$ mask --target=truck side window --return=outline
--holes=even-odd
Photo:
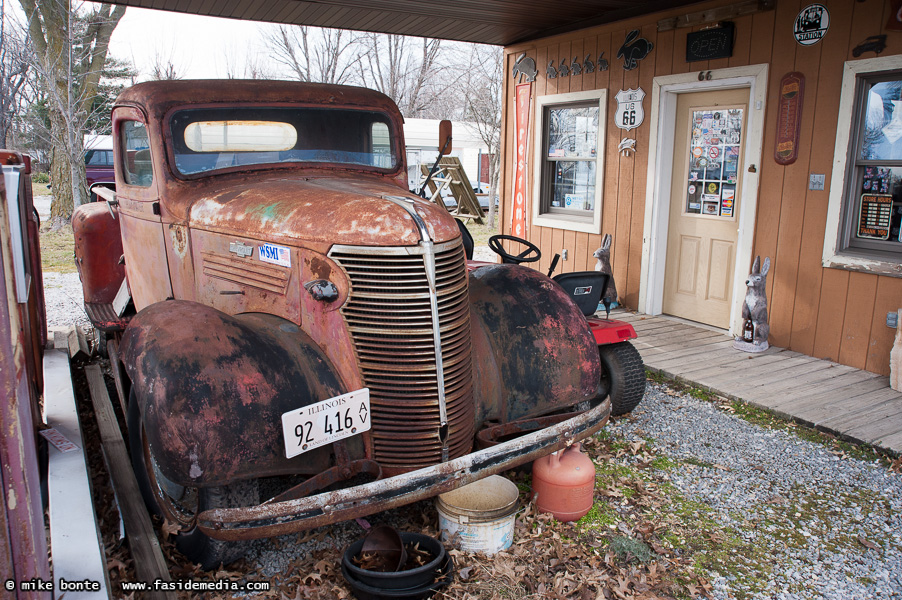
[[[120,127],[123,168],[123,173],[127,184],[140,187],[150,187],[153,182],[152,166],[147,132],[145,124],[135,121],[122,121]]]
[[[393,162],[390,132],[386,123],[377,121],[372,124],[372,153],[374,161],[373,165],[382,168],[392,168]]]

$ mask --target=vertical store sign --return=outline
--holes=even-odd
[[[531,83],[517,84],[516,91],[515,118],[516,126],[516,161],[514,185],[514,197],[511,228],[512,235],[519,237],[525,237],[526,231],[525,206],[525,186],[529,115],[529,110],[531,94]]]

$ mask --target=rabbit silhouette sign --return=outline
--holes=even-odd
[[[749,352],[762,352],[768,349],[769,326],[767,321],[766,278],[770,268],[770,258],[765,257],[762,269],[760,256],[756,256],[749,276],[746,281],[747,291],[742,307],[743,327],[743,336],[737,337],[734,343],[734,348]]]

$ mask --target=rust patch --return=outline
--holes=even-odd
[[[323,259],[318,257],[313,257],[309,262],[310,270],[315,279],[321,279],[330,280],[332,269],[330,263]]]
[[[169,226],[173,249],[180,258],[184,260],[186,257],[188,249],[188,241],[187,228],[180,225],[171,225]]]

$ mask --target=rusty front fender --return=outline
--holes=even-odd
[[[324,446],[287,460],[280,418],[281,414],[346,392],[326,356],[311,339],[294,324],[272,315],[248,314],[233,316],[194,302],[171,300],[150,305],[135,317],[123,336],[120,354],[138,400],[147,439],[155,460],[164,477],[182,485],[197,487],[222,485],[236,480],[282,474],[316,474],[332,466],[331,446]],[[351,460],[365,457],[363,435],[347,440]]]
[[[559,285],[535,270],[510,264],[481,267],[472,271],[469,284],[474,329],[481,328],[483,336],[474,335],[474,353],[476,396],[480,402],[476,415],[502,423],[551,413],[594,398],[599,392],[600,370],[599,354],[585,317]],[[494,368],[479,368],[489,364]]]

